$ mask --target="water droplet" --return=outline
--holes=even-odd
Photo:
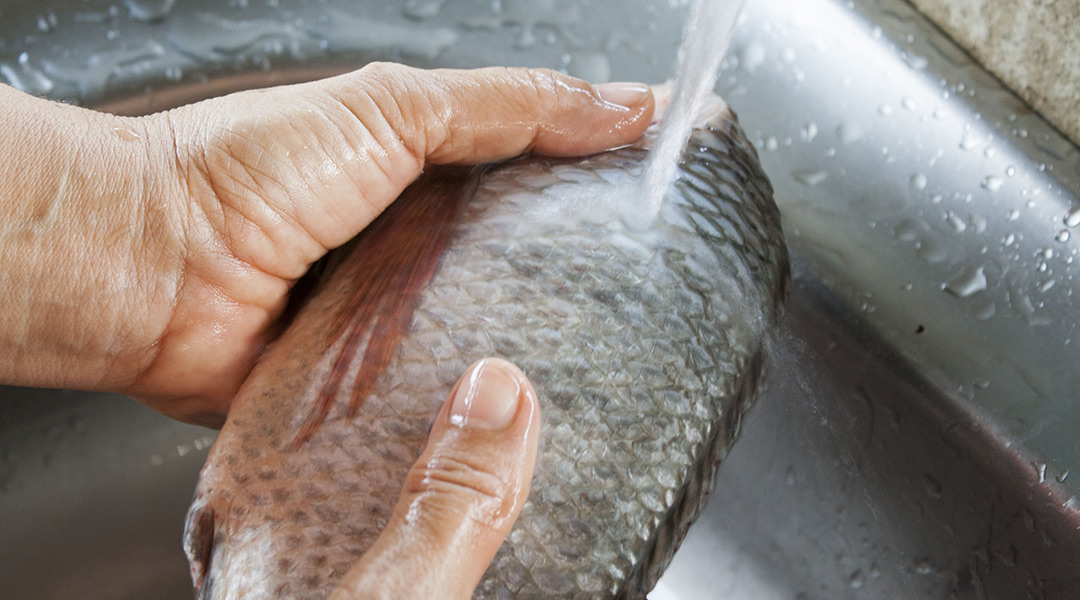
[[[917,560],[914,565],[914,569],[915,573],[922,575],[930,575],[933,571],[933,567],[927,559],[923,558]]]
[[[1068,477],[1069,475],[1069,470],[1066,470],[1057,475],[1055,479],[1060,483],[1064,483]]]
[[[809,122],[802,130],[800,133],[800,137],[803,141],[808,143],[813,141],[813,139],[818,135],[818,128],[815,122]]]
[[[1015,176],[1016,170],[1014,166],[1010,165],[1006,168],[1005,172],[1008,177],[1012,177]]]
[[[982,181],[981,186],[986,189],[992,192],[998,191],[1002,186],[1004,182],[1001,178],[993,175],[989,175]]]
[[[950,258],[949,253],[944,246],[936,241],[931,237],[926,237],[917,242],[918,246],[916,254],[919,258],[930,264],[938,264],[944,262]]]
[[[766,48],[760,43],[756,42],[752,42],[745,47],[739,54],[739,66],[744,70],[748,72],[752,72],[762,65],[765,61],[766,57]]]
[[[966,222],[962,218],[950,210],[946,215],[946,219],[957,233],[961,233],[965,231],[967,227]]]
[[[851,574],[849,578],[849,586],[853,589],[859,589],[863,587],[865,583],[865,577],[861,569]]]
[[[1014,311],[1024,317],[1030,326],[1043,326],[1050,325],[1053,321],[1048,317],[1036,313],[1036,309],[1030,298],[1019,286],[1016,282],[1009,282],[1008,289],[1008,299],[1010,304]]]
[[[779,146],[778,141],[774,136],[769,136],[765,142],[765,148],[770,151],[774,151],[778,149]]]
[[[822,170],[801,170],[793,172],[793,177],[801,183],[810,187],[816,186],[826,180],[828,175],[826,171]]]
[[[906,97],[902,99],[901,105],[907,110],[912,111],[916,110],[917,106],[914,100],[910,97]]]
[[[880,105],[878,111],[880,115],[885,116],[889,116],[893,114],[893,110],[892,106],[887,104],[882,104],[884,105]]]
[[[46,94],[54,88],[54,82],[40,70],[32,66],[28,52],[21,52],[17,58],[17,69],[8,64],[0,63],[0,76],[6,79],[8,84],[17,89],[36,95]]]
[[[988,298],[974,299],[970,309],[973,317],[979,320],[987,320],[993,317],[996,313],[996,305],[994,301]]]
[[[134,141],[140,139],[139,134],[131,127],[127,125],[121,125],[113,128],[113,131],[120,140],[125,141]]]
[[[1019,219],[1020,213],[1019,209],[1014,209],[1009,212],[1007,217],[1009,221],[1015,221]]]
[[[928,473],[923,473],[923,481],[924,489],[927,495],[932,498],[938,499],[942,498],[943,494],[942,483]]]
[[[906,56],[909,67],[916,71],[923,71],[928,65],[929,60],[922,56],[909,54]]]
[[[927,186],[928,181],[926,176],[921,173],[917,173],[912,175],[910,179],[910,183],[911,187],[919,191],[924,190]]]
[[[536,39],[533,26],[531,23],[523,23],[520,28],[520,32],[514,43],[515,48],[522,49],[528,49],[534,46],[536,42]]]
[[[894,228],[894,236],[898,239],[904,241],[916,241],[921,233],[926,230],[926,226],[920,221],[906,219]]]
[[[862,127],[852,121],[845,121],[838,126],[837,130],[837,134],[842,143],[851,143],[860,139],[864,134]]]
[[[1055,237],[1056,242],[1064,243],[1068,241],[1071,237],[1070,232],[1066,229],[1061,229]]]
[[[406,16],[418,19],[424,19],[437,16],[446,0],[406,0],[403,11]]]
[[[1073,227],[1080,225],[1080,203],[1069,208],[1065,215],[1063,220],[1066,226]]]
[[[969,266],[964,269],[944,286],[945,290],[961,298],[966,298],[978,292],[985,290],[987,286],[987,281],[984,270],[985,266]]]
[[[975,148],[981,141],[976,135],[969,130],[966,130],[963,135],[959,145],[962,150],[969,151]]]
[[[1035,469],[1038,479],[1038,483],[1045,483],[1046,480],[1047,464],[1043,462],[1039,461],[1035,461],[1030,464]]]
[[[40,32],[46,33],[55,28],[58,23],[57,16],[52,11],[37,17],[37,27]]]
[[[980,234],[985,232],[988,224],[987,220],[983,216],[976,214],[972,214],[969,219],[971,223],[974,227],[976,232]]]
[[[176,0],[125,0],[125,3],[132,18],[139,21],[148,22],[154,22],[165,18],[173,8]]]

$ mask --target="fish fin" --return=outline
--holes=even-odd
[[[296,450],[309,439],[326,419],[362,341],[366,339],[360,364],[353,382],[345,416],[353,417],[371,392],[378,377],[390,364],[409,326],[423,290],[437,270],[441,256],[449,244],[461,208],[475,191],[482,170],[450,167],[440,167],[425,173],[415,182],[357,238],[331,277],[337,278],[337,272],[345,271],[340,277],[351,282],[348,296],[329,324],[326,348],[328,352],[344,335],[345,341],[307,419],[292,442]]]
[[[342,350],[336,358],[331,369],[330,375],[319,392],[312,410],[294,438],[292,445],[294,450],[298,449],[310,438],[323,422],[328,414],[351,362],[351,358],[357,351],[363,336],[363,332],[359,327],[347,332],[348,336]]]
[[[215,515],[213,509],[205,502],[196,501],[192,506],[187,516],[184,529],[184,550],[189,562],[193,586],[199,598],[209,597],[208,593],[204,592],[204,588],[209,589],[210,568],[215,530]]]

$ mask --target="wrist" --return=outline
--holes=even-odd
[[[152,356],[156,327],[164,327],[147,298],[174,298],[178,277],[169,275],[167,268],[147,269],[148,264],[169,263],[170,232],[175,231],[174,209],[159,195],[161,178],[152,167],[147,121],[103,114],[40,100],[4,87],[0,92],[5,107],[0,114],[6,132],[5,165],[0,168],[0,276],[0,299],[5,307],[0,320],[0,381],[11,384],[113,390],[126,384]]]

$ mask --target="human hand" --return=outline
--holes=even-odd
[[[435,420],[426,447],[409,472],[393,514],[375,543],[346,575],[329,600],[354,600],[373,598],[437,598],[468,600],[514,523],[528,494],[537,455],[540,415],[536,394],[526,377],[511,363],[498,359],[484,359],[466,371]]]
[[[45,102],[0,86],[0,128],[9,132],[9,159],[0,162],[0,302],[0,383],[122,391],[179,420],[220,426],[230,401],[266,344],[272,340],[291,287],[313,262],[363,229],[430,163],[476,163],[510,157],[527,151],[555,155],[587,154],[632,142],[648,127],[655,100],[644,85],[596,87],[549,71],[516,69],[422,71],[397,65],[378,64],[338,77],[312,83],[240,93],[141,118],[123,118]]]

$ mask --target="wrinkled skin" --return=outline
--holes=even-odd
[[[424,71],[391,64],[374,64],[352,73],[313,83],[232,94],[148,117],[125,118],[52,103],[0,86],[0,153],[0,302],[0,383],[117,391],[136,396],[156,410],[185,421],[217,426],[262,349],[280,332],[278,321],[293,283],[325,252],[353,237],[392,202],[427,164],[472,163],[510,157],[528,151],[557,155],[589,153],[637,140],[649,122],[654,100],[646,86],[596,86],[545,70],[503,69]]]

